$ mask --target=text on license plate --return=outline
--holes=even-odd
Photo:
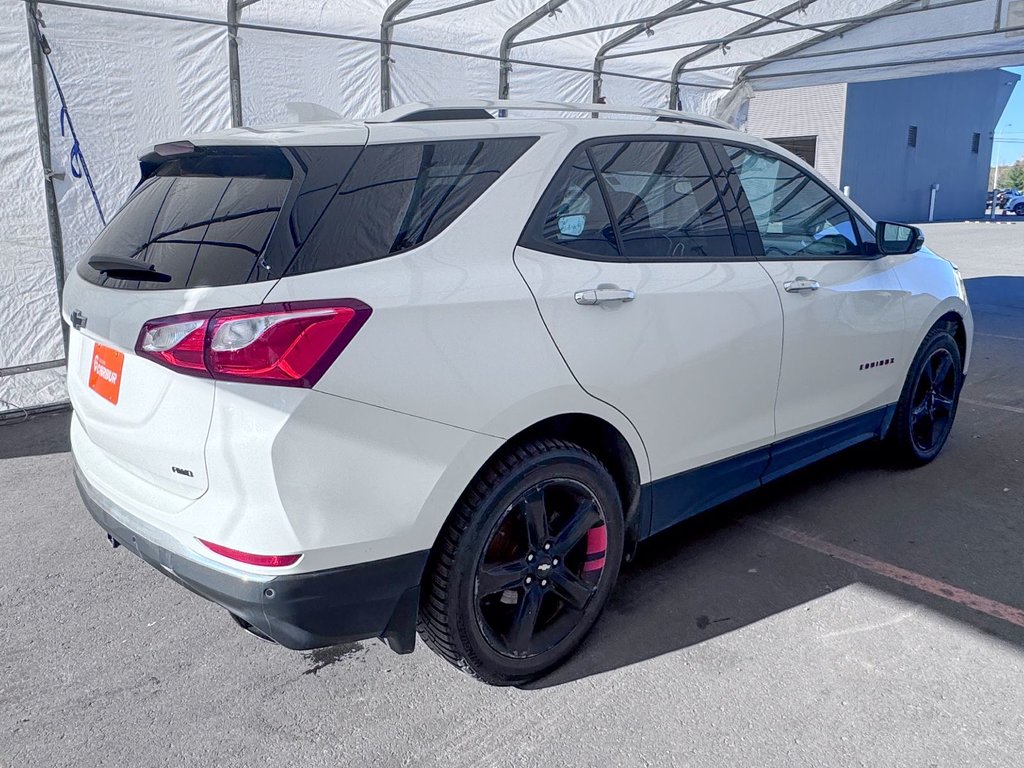
[[[95,343],[90,366],[88,386],[98,394],[113,404],[117,405],[124,360],[124,354],[101,344]]]

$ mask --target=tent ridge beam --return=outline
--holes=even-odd
[[[845,25],[844,28],[833,30],[826,33],[829,37],[841,35],[865,23],[882,19],[984,2],[988,0],[947,0],[941,3],[919,8],[908,8],[881,14],[883,9],[877,12],[869,18],[857,16],[818,22],[817,26],[836,26]],[[672,45],[608,55],[608,60],[700,47],[706,45],[719,45],[737,41],[732,35],[718,37]],[[744,39],[754,39],[792,33],[799,30],[792,28],[782,29],[757,31],[744,36]],[[920,0],[901,0],[900,5],[916,4]],[[812,42],[804,40],[798,47],[808,47]],[[58,0],[43,0],[47,2],[55,2]],[[793,46],[794,51],[798,46]],[[816,42],[822,41],[816,38]]]
[[[673,67],[671,75],[672,82],[669,101],[670,107],[678,108],[680,100],[678,81],[685,66],[691,62],[706,55],[735,40],[743,39],[748,35],[780,21],[786,16],[804,9],[816,0],[798,0],[764,17],[741,27],[728,36],[733,39],[717,44],[709,44],[679,59]]]
[[[385,23],[392,27],[399,25],[418,21],[443,15],[478,6],[496,2],[496,0],[465,0],[464,2],[432,10],[415,15],[402,18],[393,18],[382,23]]]
[[[774,55],[761,59],[741,61],[690,68],[683,70],[687,73],[697,73],[735,67],[760,67],[776,63],[844,55],[853,53],[869,52],[894,48],[940,43],[1013,32],[1024,32],[1024,25],[993,29],[987,29],[932,37],[890,42],[825,51]],[[910,60],[907,64],[914,64]]]
[[[208,26],[227,27],[229,23],[224,19],[205,18],[179,14],[122,7],[108,6],[76,0],[23,0],[28,2],[139,17],[199,24]],[[239,29],[276,33],[333,40],[339,40],[376,45],[381,44],[381,38],[335,32],[316,31],[299,28],[247,22],[238,22]],[[391,40],[391,46],[464,57],[477,60],[500,62],[498,55],[452,49],[424,44]],[[591,74],[592,69],[587,67],[511,58],[507,63],[547,69]],[[607,75],[635,80],[668,84],[669,80],[665,78],[637,75],[621,72],[608,72]],[[729,90],[727,86],[714,83],[689,83],[689,85],[716,90]],[[557,0],[550,0],[550,4],[561,3]]]
[[[1024,48],[1013,50],[931,57],[909,61],[876,62],[865,64],[852,64],[847,66],[778,73],[769,73],[747,76],[747,80],[756,80],[789,77],[796,77],[811,74],[834,73],[917,65],[922,64],[991,58],[1005,58],[1024,54]]]
[[[563,39],[580,35],[628,27],[653,21],[679,17],[709,11],[725,9],[754,2],[758,2],[761,0],[722,0],[716,3],[708,3],[699,7],[686,8],[670,15],[664,13],[635,18],[606,24],[574,29],[559,33],[513,42],[514,47],[522,46]]]
[[[812,29],[821,33],[827,33],[827,30],[817,27],[810,27],[802,26],[779,17],[775,17],[778,11],[768,14],[764,14],[740,8],[732,7],[724,9],[731,12],[752,17],[760,20],[792,27],[796,29]],[[813,3],[816,0],[804,0],[803,4],[805,7]],[[696,0],[699,2],[707,4],[707,0]]]
[[[838,29],[819,35],[786,48],[780,53],[791,54],[796,53],[836,37],[840,37],[846,33],[859,28],[869,20],[886,17],[877,15],[889,12],[894,13],[902,11],[908,7],[916,4],[918,0],[895,0],[895,1],[879,9],[873,14],[871,19],[847,23]],[[746,67],[739,75],[739,79],[743,79],[749,71],[756,69],[757,65]],[[925,9],[930,5],[926,2],[922,4]]]

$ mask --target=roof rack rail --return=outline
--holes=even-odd
[[[430,121],[484,119],[491,119],[496,116],[491,113],[497,111],[501,117],[510,111],[543,111],[633,115],[652,117],[661,121],[680,122],[733,130],[733,126],[714,117],[672,110],[640,107],[623,107],[604,104],[586,104],[563,102],[492,100],[476,100],[413,102],[395,107],[367,120],[368,123],[384,123]]]

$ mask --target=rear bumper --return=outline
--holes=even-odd
[[[272,640],[291,649],[304,650],[381,636],[397,652],[410,652],[414,645],[420,580],[428,554],[427,550],[345,567],[279,576],[251,574],[199,556],[167,535],[118,506],[90,484],[75,465],[76,482],[86,506],[93,518],[114,540],[181,585],[219,605]]]

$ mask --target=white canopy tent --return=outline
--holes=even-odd
[[[677,108],[721,116],[742,126],[745,103],[759,90],[827,83],[883,79],[1012,65],[1024,61],[1024,0],[624,0],[301,0],[25,0],[0,7],[0,286],[0,416],[65,402],[63,350],[58,304],[63,278],[137,181],[137,149],[142,145],[224,127],[314,119],[332,112],[361,119],[410,100],[499,97]]]

